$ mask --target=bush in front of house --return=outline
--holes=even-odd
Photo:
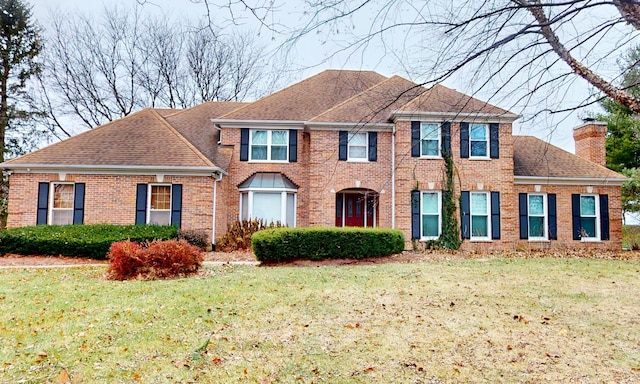
[[[211,246],[209,234],[203,230],[184,230],[180,229],[177,233],[177,239],[186,241],[190,244],[196,246],[202,250],[205,251]]]
[[[244,219],[242,220],[237,220],[233,223],[227,225],[227,231],[224,236],[219,239],[216,244],[216,250],[224,252],[229,252],[247,250],[251,250],[252,244],[251,238],[253,234],[261,230],[278,228],[283,227],[282,224],[272,222],[268,224],[261,219],[252,219],[250,220]]]
[[[110,247],[108,258],[110,262],[107,272],[107,278],[114,280],[139,279],[149,280],[153,279],[172,278],[191,275],[197,272],[202,265],[203,259],[203,253],[201,249],[183,240],[156,240],[150,243],[142,244],[127,240],[114,243]]]
[[[145,225],[122,225],[97,224],[93,225],[47,225],[12,228],[0,232],[0,254],[43,255],[81,257],[96,259],[105,259],[112,243],[128,239],[132,241],[141,242],[177,238],[178,228],[171,226]]]
[[[282,228],[270,229],[257,232],[252,236],[253,251],[257,259],[264,263],[286,261],[300,259],[316,260],[334,258],[349,258],[356,259],[385,256],[402,252],[404,248],[404,234],[399,230],[372,228],[343,228],[321,227],[310,227],[306,228]]]

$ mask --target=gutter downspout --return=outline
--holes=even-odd
[[[395,214],[396,208],[396,196],[395,173],[395,149],[396,151],[395,145],[396,125],[395,121],[392,130],[392,143],[391,172],[391,212],[392,216],[391,221],[391,228],[395,230],[396,212]]]
[[[212,227],[211,238],[212,250],[215,251],[216,220],[217,198],[217,186],[218,182],[222,179],[222,173],[215,173],[212,175],[214,180],[213,185],[213,197],[212,220]]]

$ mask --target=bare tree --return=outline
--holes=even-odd
[[[42,101],[49,113],[48,124],[64,134],[65,116],[73,116],[88,128],[122,117],[146,106],[176,108],[190,107],[204,101],[221,100],[238,100],[251,95],[259,96],[268,90],[257,85],[264,67],[264,51],[256,46],[256,42],[236,33],[222,34],[211,28],[190,28],[168,18],[145,19],[139,9],[123,11],[117,8],[105,8],[100,19],[76,14],[55,15],[52,19],[45,51],[44,71],[42,77],[43,92]]]
[[[343,41],[342,51],[375,50],[395,57],[411,76],[419,79],[424,86],[446,80],[454,74],[470,81],[473,91],[499,97],[514,106],[529,104],[537,93],[543,100],[552,94],[558,99],[566,98],[570,84],[579,76],[599,91],[570,106],[543,105],[537,111],[562,112],[563,108],[573,109],[596,103],[605,95],[640,114],[640,99],[630,94],[620,82],[625,73],[611,72],[613,58],[619,57],[637,40],[640,27],[640,3],[636,0],[576,0],[554,1],[532,0],[492,0],[472,1],[452,0],[306,0],[301,23],[288,30],[270,23],[270,12],[286,3],[263,0],[234,0],[224,4],[232,18],[242,9],[248,10],[261,23],[289,36],[283,46],[290,46],[307,38]],[[215,2],[203,0],[209,11]]]

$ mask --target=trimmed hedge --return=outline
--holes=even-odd
[[[129,240],[142,243],[146,241],[176,239],[178,231],[177,227],[171,226],[145,225],[119,225],[99,224],[97,225],[46,225],[15,228],[5,230],[0,232],[0,254],[12,253],[26,255],[42,255],[82,257],[97,259],[105,259],[112,243],[124,240]]]
[[[404,234],[399,230],[372,228],[343,228],[321,227],[310,227],[306,228],[280,228],[263,230],[253,234],[252,239],[253,251],[257,259],[263,262],[276,262],[302,259],[317,260],[331,258],[348,258],[357,259],[384,256],[402,252],[404,248]]]

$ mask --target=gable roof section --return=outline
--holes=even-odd
[[[559,148],[533,136],[514,136],[514,177],[529,178],[586,179],[597,179],[610,181],[615,184],[627,181],[625,177],[607,168],[589,161]]]
[[[388,122],[389,116],[391,111],[400,108],[421,95],[426,89],[410,81],[398,76],[393,76],[354,96],[340,104],[317,116],[310,120],[313,122],[346,122],[369,123],[379,123]]]
[[[440,84],[436,84],[410,102],[398,110],[405,112],[426,112],[448,114],[462,114],[460,115],[473,114],[506,115],[513,115],[513,113],[457,91],[446,87]]]
[[[327,70],[265,97],[219,118],[223,120],[272,120],[295,121],[307,121],[338,104],[386,79],[387,78],[375,72],[369,71],[335,70]]]
[[[241,102],[206,102],[197,106],[174,113],[165,117],[166,121],[172,125],[180,134],[216,165],[226,170],[231,160],[231,151],[223,147],[219,147],[217,143],[219,139],[218,132],[211,120],[249,104]]]
[[[133,167],[137,166],[170,167],[201,167],[214,168],[214,164],[183,137],[153,109],[145,109],[82,133],[70,138],[9,161],[2,164],[7,168],[24,165],[65,166],[117,166]]]

